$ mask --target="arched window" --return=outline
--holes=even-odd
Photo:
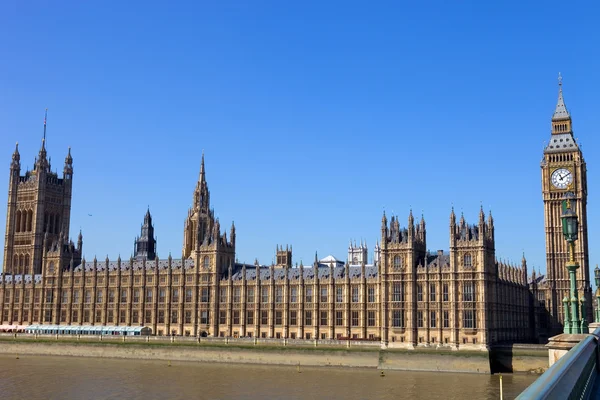
[[[24,265],[25,269],[25,271],[27,271],[29,266],[30,260],[29,254],[26,254],[25,257]]]
[[[51,275],[52,274],[55,272],[55,268],[54,263],[55,262],[51,261],[48,266],[48,271]]]
[[[464,267],[472,267],[472,256],[470,254],[466,254],[465,256],[464,254]]]
[[[33,214],[32,210],[29,210],[28,213],[28,219],[27,217],[28,222],[27,227],[27,231],[30,232],[32,231],[32,226]]]
[[[56,214],[55,217],[55,229],[54,233],[57,234],[59,234],[61,231],[60,222],[60,218],[58,214]]]
[[[25,232],[27,227],[26,222],[27,224],[27,211],[23,210],[21,213],[21,223],[20,232]]]
[[[18,264],[19,258],[18,260],[18,255],[14,255],[13,260],[13,268],[14,270],[17,266],[18,268]]]
[[[394,257],[394,268],[398,269],[401,268],[402,264],[401,257],[397,255],[397,256]]]
[[[356,256],[352,258],[354,259],[352,260],[354,265],[357,265],[358,263],[358,259]]]
[[[21,221],[21,211],[17,211],[16,216],[16,218],[15,229],[17,233],[20,232],[21,225],[20,227]]]
[[[204,259],[204,267],[205,269],[209,269],[210,267],[210,258],[207,256],[205,256]]]

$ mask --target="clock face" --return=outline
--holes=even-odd
[[[565,168],[561,168],[554,171],[551,176],[551,181],[552,185],[558,189],[565,189],[570,186],[573,181],[573,177],[572,172]]]

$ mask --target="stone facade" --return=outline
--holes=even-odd
[[[292,246],[277,246],[273,265],[239,264],[235,259],[236,231],[233,222],[228,235],[223,232],[211,206],[203,155],[199,177],[193,192],[193,202],[185,220],[181,259],[158,257],[150,210],[146,213],[139,237],[135,239],[134,255],[128,260],[82,260],[83,237],[80,231],[77,245],[68,240],[73,166],[70,149],[66,159],[62,179],[51,173],[43,142],[33,171],[20,175],[20,155],[16,147],[11,162],[3,273],[0,277],[0,324],[46,324],[146,326],[158,335],[246,337],[304,339],[353,339],[378,340],[391,347],[444,346],[455,348],[484,348],[493,343],[535,341],[546,334],[552,308],[550,284],[556,275],[529,277],[525,256],[519,265],[510,265],[496,259],[493,216],[480,210],[477,222],[469,225],[461,214],[459,220],[452,209],[449,219],[449,251],[429,252],[427,246],[426,224],[423,216],[416,222],[411,210],[404,226],[397,216],[382,216],[380,236],[374,251],[373,263],[369,265],[366,244],[350,245],[345,263],[330,256],[313,262],[311,266],[292,265]],[[587,241],[580,240],[580,258],[587,260]],[[585,169],[578,160],[571,160],[585,177]]]

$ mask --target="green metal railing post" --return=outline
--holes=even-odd
[[[569,300],[567,296],[566,295],[563,299],[564,313],[564,328],[563,333],[568,334],[572,333],[571,330],[572,325],[571,324],[571,318],[569,304]]]

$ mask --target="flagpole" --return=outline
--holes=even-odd
[[[48,109],[46,107],[45,112],[44,123],[44,127],[43,138],[45,144],[46,138],[46,129],[47,117],[47,113]]]

